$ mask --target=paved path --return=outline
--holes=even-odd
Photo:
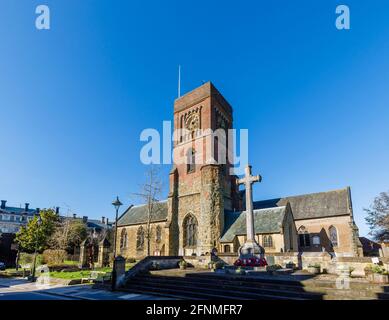
[[[143,294],[118,292],[113,292],[105,290],[93,289],[91,285],[81,285],[65,286],[61,285],[39,286],[24,279],[16,278],[9,279],[5,278],[0,278],[0,300],[158,300],[165,299],[162,297]]]

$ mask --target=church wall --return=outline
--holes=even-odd
[[[310,242],[311,246],[309,247],[300,248],[302,252],[322,251],[323,246],[327,252],[335,252],[339,256],[354,256],[353,248],[353,233],[350,226],[351,218],[347,215],[343,216],[321,218],[301,220],[295,221],[297,231],[302,226],[304,226],[310,235]],[[329,230],[330,226],[334,226],[337,230],[338,238],[338,246],[334,248],[331,247],[329,237]],[[312,237],[316,235],[320,236],[320,245],[313,245]]]
[[[179,255],[190,255],[194,252],[197,253],[195,248],[189,248],[184,251],[184,230],[183,225],[185,217],[189,214],[191,214],[196,217],[199,226],[201,222],[200,217],[200,194],[196,193],[188,196],[179,197],[178,206],[178,217],[179,239]],[[199,234],[198,237],[199,239]]]
[[[139,227],[141,226],[146,230],[146,224],[137,224],[128,226],[118,227],[118,232],[116,245],[117,253],[122,255],[125,258],[134,258],[139,259],[145,257],[147,254],[147,240],[145,236],[143,250],[137,250],[137,232]],[[167,231],[165,227],[165,222],[156,222],[151,224],[151,234],[150,249],[151,255],[159,255],[167,255],[168,241],[168,236]],[[124,248],[120,248],[120,243],[122,231],[125,228],[127,232],[127,246]],[[156,229],[157,225],[161,227],[161,241],[159,242],[156,241]]]
[[[281,252],[281,249],[284,250],[284,235],[283,235],[279,233],[274,233],[272,234],[256,234],[255,237],[259,245],[265,248],[264,249],[266,253],[270,253]],[[241,246],[245,243],[246,239],[246,235],[238,235],[237,237],[236,235],[234,242],[230,243],[222,243],[222,247],[221,249],[223,253],[224,251],[223,245],[228,244],[232,244],[233,250],[233,252],[238,252],[240,246]],[[274,244],[270,247],[265,247],[264,246],[263,236],[267,235],[265,236],[271,236],[272,238],[272,244]]]

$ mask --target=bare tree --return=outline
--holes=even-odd
[[[367,213],[367,217],[365,219],[370,228],[370,235],[373,235],[375,239],[383,241],[389,240],[389,192],[383,192],[375,198],[372,204],[369,209],[363,209]]]
[[[134,193],[135,196],[142,198],[146,206],[147,212],[147,218],[145,232],[144,236],[145,236],[147,243],[147,255],[149,256],[151,251],[150,246],[151,248],[152,229],[151,227],[153,221],[161,208],[158,204],[159,200],[158,199],[161,195],[163,187],[162,181],[160,177],[160,167],[150,165],[146,173],[146,177],[144,183],[140,185],[140,193]]]
[[[86,238],[87,234],[87,230],[85,225],[80,221],[67,218],[59,220],[56,225],[54,232],[51,236],[49,240],[50,247],[54,249],[58,249],[65,250],[69,252],[73,251],[74,247],[79,246],[82,241]]]

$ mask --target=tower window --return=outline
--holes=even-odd
[[[195,150],[193,149],[189,149],[187,155],[187,173],[189,173],[194,172],[196,167],[195,166]]]

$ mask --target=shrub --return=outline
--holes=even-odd
[[[184,260],[180,260],[179,263],[179,267],[181,268],[185,268],[183,269],[187,268],[187,264],[188,265],[186,261]]]
[[[209,267],[213,269],[222,269],[224,267],[224,263],[223,262],[219,260],[220,261],[214,261],[209,263]]]
[[[19,261],[19,265],[20,265],[23,267],[28,265],[32,266],[34,259],[34,254],[24,253],[20,253]],[[36,265],[38,266],[42,264],[42,256],[41,254],[37,254],[36,259]]]
[[[311,264],[307,266],[310,268],[320,268],[321,267],[320,264],[316,263],[315,264]]]
[[[282,267],[282,266],[278,264],[273,264],[275,265],[268,266],[266,267],[266,271],[275,271],[283,268]]]
[[[372,272],[374,273],[381,274],[385,274],[386,271],[385,268],[382,267],[378,265],[374,265],[372,268]]]
[[[63,264],[67,257],[67,252],[64,250],[58,250],[48,249],[43,252],[43,261],[45,264],[52,265],[59,265]]]

